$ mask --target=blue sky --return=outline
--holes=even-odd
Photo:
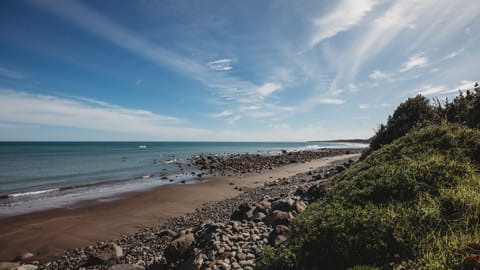
[[[469,0],[432,0],[246,1],[146,1],[77,1],[4,0],[0,2],[0,140],[89,140],[298,141],[343,138],[368,138],[400,102],[419,93],[432,97],[442,98],[455,95],[458,89],[472,88],[479,75],[480,2]]]

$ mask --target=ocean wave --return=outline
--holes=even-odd
[[[20,193],[9,194],[8,197],[11,198],[19,197],[30,196],[42,194],[47,193],[56,192],[60,191],[60,188],[51,188],[53,189],[49,189],[34,191],[32,191]]]

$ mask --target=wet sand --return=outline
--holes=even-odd
[[[4,244],[0,251],[0,261],[7,261],[26,252],[31,252],[35,254],[37,259],[44,259],[62,255],[65,250],[80,247],[88,246],[100,241],[119,238],[123,234],[134,233],[140,229],[162,223],[169,218],[182,215],[191,212],[205,204],[214,202],[233,197],[242,193],[234,187],[255,187],[278,178],[287,177],[325,165],[335,161],[351,157],[358,157],[359,154],[351,154],[324,158],[304,163],[299,163],[288,165],[263,172],[259,174],[248,174],[238,177],[212,177],[203,183],[188,185],[167,185],[148,191],[125,194],[119,199],[111,202],[95,203],[91,202],[74,209],[57,209],[0,219],[0,242]]]

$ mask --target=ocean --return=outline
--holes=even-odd
[[[325,148],[364,147],[360,144],[311,142],[194,142],[0,142],[0,217],[16,215],[58,207],[76,207],[78,202],[90,200],[107,201],[121,197],[122,193],[145,190],[162,185],[183,183],[192,184],[198,181],[192,173],[199,173],[198,169],[187,165],[191,157],[201,154],[215,154],[219,155],[243,153],[250,153],[270,155],[277,154],[283,150],[292,151]]]

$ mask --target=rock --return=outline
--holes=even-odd
[[[308,191],[308,188],[306,186],[302,185],[303,186],[298,187],[296,191],[295,190],[295,195],[300,196],[302,197],[306,195]]]
[[[307,207],[307,206],[304,202],[300,201],[296,201],[294,205],[294,210],[298,213],[300,213],[304,211]]]
[[[86,267],[91,266],[104,264],[113,259],[115,254],[112,251],[108,250],[105,250],[101,251],[95,251],[89,254],[88,258],[85,264]]]
[[[172,230],[166,229],[161,231],[157,234],[159,237],[163,237],[168,236],[173,238],[177,237],[177,233],[176,232]]]
[[[118,258],[124,257],[123,256],[123,249],[121,247],[114,243],[112,243],[112,246],[111,246],[115,253],[115,257]]]
[[[190,233],[182,236],[181,236],[170,243],[170,244],[164,251],[164,255],[166,259],[169,263],[175,262],[185,257],[187,254],[195,239],[194,234]]]
[[[133,264],[117,264],[110,267],[109,270],[141,270],[146,269],[142,266]]]
[[[273,227],[279,225],[283,225],[288,226],[292,217],[289,213],[283,211],[277,210],[275,210],[265,218],[265,223]]]
[[[306,195],[307,196],[309,200],[315,200],[323,197],[331,188],[330,184],[327,182],[322,182],[309,188]]]
[[[266,215],[265,213],[261,212],[257,212],[253,217],[253,221],[258,222],[263,221],[265,219]]]
[[[9,270],[18,266],[19,266],[19,263],[9,262],[0,262],[0,270]]]
[[[273,211],[277,210],[284,211],[286,212],[291,211],[291,206],[288,201],[284,199],[280,199],[280,200],[273,201],[271,204],[271,210]]]
[[[339,173],[345,170],[346,169],[345,166],[339,165],[337,167],[336,165],[336,169],[335,167],[337,173]]]
[[[232,214],[230,218],[232,220],[242,221],[243,220],[250,220],[253,216],[253,210],[248,203],[244,203],[239,206],[238,210],[235,210]]]
[[[289,230],[287,226],[281,225],[277,225],[273,231],[269,234],[268,239],[269,244],[273,246],[273,247],[277,247],[278,246],[287,240],[287,235]]]
[[[29,264],[26,264],[19,266],[13,269],[18,270],[37,270],[38,268],[38,266]]]

